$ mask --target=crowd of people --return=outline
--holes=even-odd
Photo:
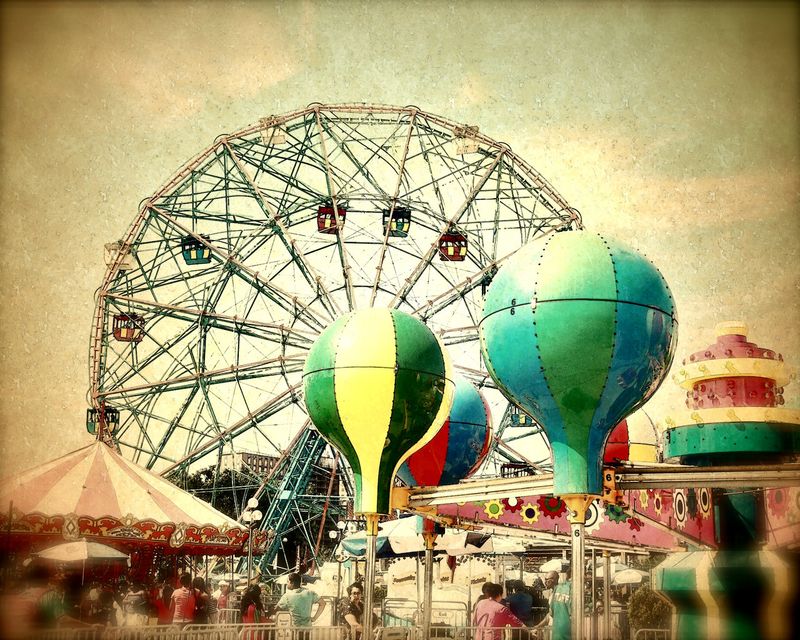
[[[24,637],[37,628],[72,627],[108,627],[141,626],[156,623],[162,625],[212,624],[221,621],[227,621],[227,617],[220,618],[219,611],[227,609],[230,603],[230,585],[223,579],[214,592],[210,591],[203,577],[184,573],[176,580],[166,579],[150,584],[122,577],[104,582],[86,580],[82,573],[59,573],[42,564],[32,564],[18,582],[7,584],[0,608],[0,637]]]
[[[29,637],[32,630],[59,627],[109,627],[142,626],[155,624],[182,627],[192,624],[255,624],[273,621],[279,611],[288,611],[293,626],[300,628],[310,627],[326,609],[326,601],[315,592],[303,586],[300,574],[294,572],[288,576],[287,589],[277,602],[262,596],[262,588],[257,584],[246,585],[238,594],[226,580],[219,581],[214,591],[210,590],[203,577],[184,573],[178,577],[149,584],[123,577],[103,583],[84,579],[81,574],[61,574],[44,565],[38,564],[31,566],[15,587],[5,590],[0,608],[0,637],[11,639]],[[361,640],[364,610],[362,581],[348,587],[347,595],[335,604],[334,623],[343,626],[351,640]],[[374,627],[379,624],[375,616]]]
[[[512,637],[516,640],[527,640],[537,638],[541,629],[546,626],[550,627],[552,640],[571,640],[570,609],[571,585],[569,581],[559,584],[559,574],[553,570],[547,574],[544,583],[527,588],[521,580],[509,580],[506,585],[506,598],[502,585],[491,582],[484,583],[481,596],[476,603],[472,615],[471,624],[475,629],[474,640],[502,640],[504,627],[512,627]],[[551,595],[549,601],[542,596],[543,587],[550,591]]]
[[[32,567],[18,589],[4,596],[2,637],[23,637],[30,629],[60,626],[142,626],[154,623],[182,627],[191,624],[243,623],[252,624],[273,621],[279,611],[289,612],[292,626],[302,629],[310,627],[323,613],[327,604],[316,592],[303,586],[300,573],[288,575],[287,589],[277,602],[264,599],[259,584],[246,585],[241,593],[234,592],[226,580],[219,581],[214,591],[210,590],[203,577],[184,573],[177,579],[165,579],[154,585],[122,578],[112,583],[83,582],[80,574],[56,575],[40,564]],[[528,588],[520,579],[506,582],[505,598],[502,585],[488,582],[483,585],[483,593],[473,609],[471,625],[477,629],[476,640],[500,640],[502,627],[512,626],[515,640],[533,639],[544,625],[550,626],[552,640],[570,640],[570,582],[559,584],[559,574],[551,571],[544,580]],[[364,583],[358,580],[347,588],[347,595],[335,603],[333,623],[344,627],[350,640],[361,640],[364,618]],[[373,614],[373,628],[380,626],[380,619]],[[549,601],[542,596],[543,588],[551,592]]]

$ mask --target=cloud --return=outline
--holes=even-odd
[[[287,79],[298,71],[297,44],[291,33],[270,19],[272,12],[252,7],[239,7],[236,21],[219,19],[220,4],[194,5],[178,3],[159,6],[121,5],[116,6],[56,4],[47,12],[21,7],[10,13],[9,43],[6,47],[6,83],[18,92],[38,95],[41,102],[49,107],[76,101],[89,107],[98,95],[117,110],[143,112],[168,118],[184,118],[199,113],[215,100],[246,100]]]

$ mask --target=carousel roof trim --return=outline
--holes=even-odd
[[[104,539],[127,540],[165,544],[176,549],[188,545],[233,549],[240,549],[247,538],[247,528],[163,478],[128,461],[102,442],[96,442],[7,479],[0,491],[0,514],[9,533],[35,535],[62,536],[66,539],[88,536]]]

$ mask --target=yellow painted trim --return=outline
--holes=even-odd
[[[675,383],[686,389],[691,389],[697,383],[707,379],[724,378],[739,376],[752,377],[761,377],[775,380],[778,386],[783,386],[791,380],[794,372],[788,367],[784,361],[758,358],[728,358],[689,363],[680,367],[673,377]]]
[[[586,519],[586,512],[594,500],[600,496],[585,494],[570,494],[561,496],[569,511],[568,515],[568,519],[571,524],[584,524]]]
[[[780,407],[721,407],[715,408],[680,411],[665,417],[662,428],[672,428],[685,425],[721,423],[728,422],[756,422],[779,423],[796,425],[800,424],[800,409]]]

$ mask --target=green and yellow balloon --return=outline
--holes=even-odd
[[[365,514],[389,514],[390,495],[394,474],[406,458],[433,438],[447,417],[453,401],[454,385],[446,352],[430,329],[416,318],[397,310],[370,308],[349,313],[339,318],[322,333],[310,350],[304,369],[304,390],[306,407],[313,423],[322,435],[341,452],[351,465],[355,479],[355,512]]]

